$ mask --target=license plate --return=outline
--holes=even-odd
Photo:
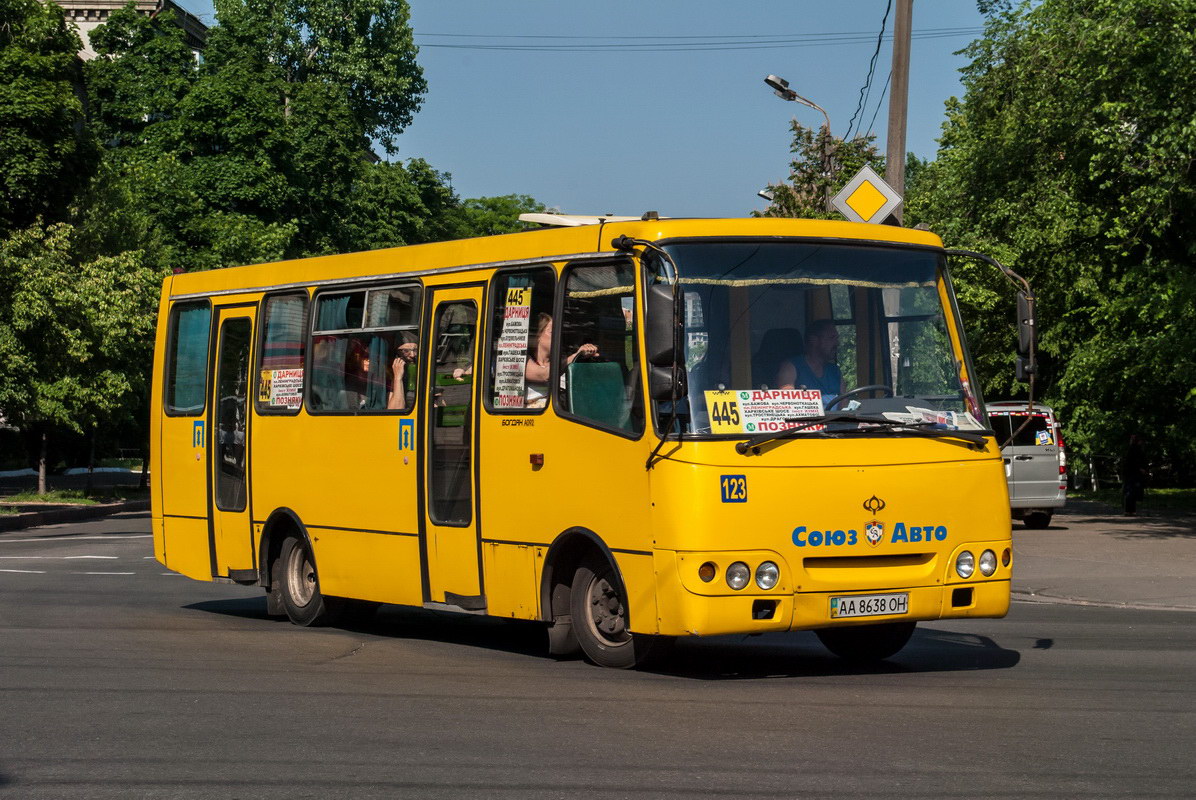
[[[890,594],[841,596],[830,598],[830,618],[860,617],[886,615],[896,615],[908,613],[908,593],[903,593]]]

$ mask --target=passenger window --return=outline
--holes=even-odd
[[[205,302],[177,304],[172,311],[168,349],[169,366],[166,381],[166,413],[184,416],[197,416],[202,414],[205,408],[207,367],[211,313],[210,305]]]
[[[302,395],[307,304],[307,294],[272,296],[266,299],[262,316],[263,322],[262,344],[258,370],[257,407],[259,411],[298,410],[302,404]]]
[[[562,411],[572,416],[606,428],[635,433],[643,431],[643,407],[635,329],[634,273],[630,262],[574,267],[566,275],[557,360],[560,379],[557,400]]]
[[[414,405],[418,352],[418,320],[422,289],[416,285],[341,292],[321,293],[316,299],[312,341],[311,373],[309,383],[308,406],[311,411],[348,413],[396,411],[409,411]]]
[[[552,315],[555,274],[551,268],[529,270],[499,274],[494,281],[489,393],[490,410],[542,409],[548,404],[552,329]]]

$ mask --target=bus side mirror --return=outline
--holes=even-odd
[[[1023,291],[1019,291],[1017,298],[1018,353],[1024,359],[1029,357],[1035,343],[1035,299]]]
[[[677,356],[676,347],[677,331],[675,325],[677,317],[674,307],[674,296],[672,287],[668,285],[654,284],[648,288],[646,302],[646,335],[647,361],[654,367],[672,367]]]
[[[646,345],[649,368],[649,392],[652,399],[663,402],[675,401],[687,395],[687,382],[684,366],[676,363],[680,355],[678,346],[680,329],[679,298],[675,296],[672,285],[654,284],[648,288],[646,299]]]

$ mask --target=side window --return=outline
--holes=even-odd
[[[168,414],[187,416],[198,416],[204,412],[207,384],[207,365],[211,317],[211,308],[207,302],[177,304],[172,310],[167,356],[168,360],[166,383],[165,409]]]
[[[555,274],[552,269],[544,268],[499,274],[494,281],[490,352],[490,380],[487,395],[491,410],[537,409],[545,407],[548,401],[552,331],[552,314]]]
[[[629,261],[601,265],[573,267],[566,274],[559,337],[558,366],[561,376],[557,398],[561,412],[603,427],[637,434],[643,430],[644,413],[639,377],[633,269]]]
[[[415,395],[418,351],[418,322],[422,290],[418,285],[340,292],[325,292],[315,297],[308,407],[310,411],[352,413],[393,410],[404,411],[412,409]]]
[[[258,379],[256,404],[259,411],[293,411],[301,408],[304,371],[304,354],[308,299],[305,293],[296,295],[273,296],[266,299],[262,316],[262,339],[259,352]]]

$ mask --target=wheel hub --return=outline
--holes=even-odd
[[[589,600],[590,620],[593,630],[602,638],[613,644],[620,644],[629,637],[626,627],[626,613],[618,593],[607,578],[595,575],[588,592]]]

